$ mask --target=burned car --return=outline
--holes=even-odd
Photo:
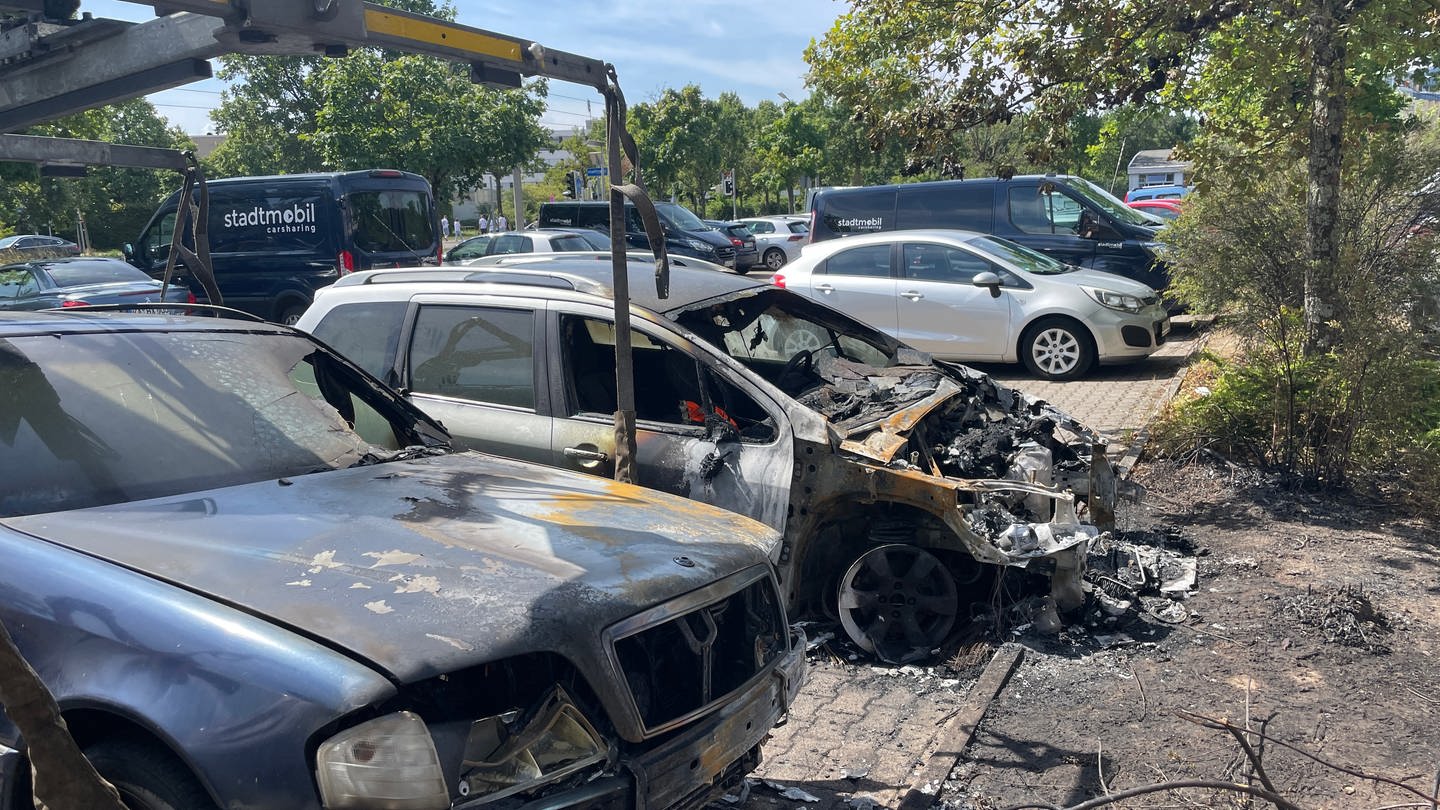
[[[205,808],[700,807],[757,765],[760,744],[796,694],[804,671],[802,639],[793,638],[771,563],[777,532],[736,514],[654,491],[492,456],[449,452],[449,438],[436,423],[355,366],[294,329],[257,322],[88,311],[0,316],[0,621],[56,698],[75,741],[132,808],[190,810]],[[15,726],[0,712],[0,808],[30,807],[29,768]]]
[[[1086,545],[1098,534],[1089,513],[1113,508],[1115,482],[1094,436],[1068,417],[961,366],[942,364],[837,311],[768,284],[706,269],[674,268],[669,298],[657,297],[652,262],[631,260],[632,332],[639,483],[737,511],[784,532],[776,560],[786,597],[797,614],[835,616],[858,645],[888,661],[924,658],[947,637],[967,601],[987,598],[996,567],[1024,568],[1046,577],[1060,611],[1079,606]],[[490,268],[448,271],[400,270],[355,274],[322,291],[299,325],[401,390],[469,447],[606,476],[613,470],[614,334],[609,255],[512,258]]]

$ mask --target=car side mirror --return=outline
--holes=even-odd
[[[134,260],[134,248],[132,244],[127,242],[122,245],[122,255],[128,260]]]
[[[976,274],[972,279],[973,286],[988,288],[992,298],[999,298],[1001,294],[1001,280],[997,274],[989,271],[985,271]]]

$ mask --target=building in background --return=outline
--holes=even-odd
[[[1170,185],[1183,186],[1189,185],[1192,165],[1188,162],[1173,159],[1173,149],[1156,149],[1138,151],[1128,164],[1128,190],[1154,186],[1166,186]]]

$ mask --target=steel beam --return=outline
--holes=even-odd
[[[57,165],[85,166],[90,165],[185,171],[187,164],[182,151],[173,149],[115,144],[98,141],[4,134],[0,138],[0,161],[13,161]]]
[[[115,35],[77,49],[51,53],[0,72],[0,131],[11,131],[88,108],[120,101],[210,77],[212,73],[206,60],[230,50],[214,37],[219,24],[213,19],[200,15],[177,14],[135,25]]]

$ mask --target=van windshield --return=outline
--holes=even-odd
[[[677,204],[664,202],[655,204],[659,218],[673,229],[684,231],[701,231],[712,230],[709,226],[705,225],[697,216],[687,209]]]
[[[1154,227],[1155,223],[1148,217],[1127,205],[1095,184],[1082,178],[1075,177],[1069,179],[1067,183],[1072,191],[1115,220],[1133,225]]]
[[[399,252],[429,255],[436,242],[429,195],[419,190],[352,191],[347,197],[356,248],[367,253],[390,253]]]

